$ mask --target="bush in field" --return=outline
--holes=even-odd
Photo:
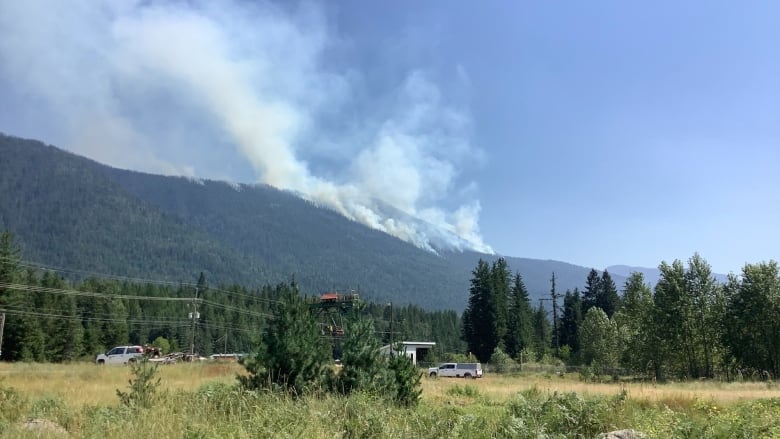
[[[129,381],[129,392],[123,392],[117,389],[117,395],[123,405],[130,407],[137,407],[148,408],[157,400],[157,388],[160,382],[160,378],[155,379],[157,372],[157,364],[152,365],[145,357],[139,361],[130,363],[132,377]]]
[[[283,291],[282,299],[273,308],[274,315],[263,332],[258,352],[243,362],[249,375],[239,377],[240,383],[247,389],[268,388],[276,388],[284,390],[298,397],[306,390],[319,384],[322,378],[325,365],[330,359],[330,351],[320,332],[320,329],[310,312],[308,306],[298,292],[296,285],[280,287]]]
[[[615,416],[615,406],[605,399],[599,397],[586,399],[575,393],[564,393],[542,394],[536,388],[516,395],[517,397],[508,403],[511,416],[522,421],[523,431],[517,436],[526,437],[547,437],[557,433],[576,434],[576,437],[595,437],[599,434],[610,430],[611,425],[609,420]]]

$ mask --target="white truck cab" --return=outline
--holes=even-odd
[[[481,363],[443,363],[437,367],[429,368],[428,371],[429,376],[433,378],[438,377],[457,377],[472,378],[474,379],[483,377],[483,373]]]
[[[106,364],[127,364],[136,360],[143,356],[144,351],[142,346],[118,346],[103,354],[99,354],[96,358],[96,363],[101,365]]]

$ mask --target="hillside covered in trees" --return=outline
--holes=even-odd
[[[214,284],[240,284],[252,289],[289,281],[293,276],[303,292],[311,295],[332,289],[359,289],[362,296],[372,301],[419,305],[426,309],[450,309],[461,311],[467,304],[469,272],[477,259],[495,260],[495,255],[441,250],[438,255],[352,221],[331,210],[314,205],[293,194],[263,185],[241,185],[153,175],[111,168],[42,143],[0,134],[0,229],[14,232],[24,260],[64,268],[69,279],[81,280],[91,272],[185,283],[195,282],[200,271]],[[545,297],[550,272],[556,271],[561,288],[581,287],[589,269],[561,262],[518,258],[506,258],[522,274],[532,298]]]

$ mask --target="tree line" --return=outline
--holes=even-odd
[[[523,361],[561,361],[567,364],[589,366],[595,373],[608,373],[617,369],[661,380],[671,378],[734,378],[746,374],[767,378],[780,375],[780,275],[775,261],[744,265],[740,275],[731,274],[725,283],[718,282],[712,273],[710,265],[696,253],[684,264],[679,260],[659,265],[660,279],[652,289],[640,272],[631,273],[620,292],[607,271],[590,270],[582,290],[567,290],[562,296],[556,291],[554,272],[551,279],[550,306],[532,307],[520,273],[512,274],[505,260],[499,259],[491,265],[481,259],[472,273],[468,306],[462,317],[462,335],[470,353],[485,363],[498,353]]]
[[[67,279],[57,272],[39,268],[22,260],[11,232],[0,233],[0,313],[5,314],[0,360],[53,362],[94,359],[94,355],[121,344],[156,345],[166,351],[189,351],[192,344],[200,355],[225,352],[232,353],[246,353],[255,350],[259,335],[266,326],[276,304],[287,294],[291,284],[298,292],[298,286],[295,281],[250,289],[240,285],[210,286],[202,272],[196,283],[161,283],[103,277],[91,277],[80,281]],[[426,311],[414,305],[395,306],[391,314],[388,304],[369,304],[363,306],[362,314],[374,321],[374,333],[379,343],[389,343],[391,329],[395,340],[410,339],[434,341],[445,351],[462,351],[466,348],[459,334],[460,318],[455,311]],[[310,301],[318,300],[316,295],[306,299]]]

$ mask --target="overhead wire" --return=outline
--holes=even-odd
[[[146,301],[189,302],[205,306],[255,317],[272,318],[272,314],[254,311],[201,298],[137,295],[86,291],[10,283],[0,283],[0,287],[13,290],[34,293],[62,294],[76,297],[86,297],[108,299],[120,299]],[[109,274],[86,270],[71,269],[53,266],[30,261],[15,259],[18,266],[56,272],[94,276],[104,279],[168,286],[190,287],[197,288],[197,284],[186,282],[169,281]],[[11,307],[7,313],[23,315],[53,318],[59,318],[113,322],[131,322],[135,324],[149,324],[162,322],[166,324],[179,323],[186,326],[191,323],[191,319],[183,320],[113,319],[109,317],[97,317],[98,313],[79,309],[79,316],[73,316],[43,312],[20,307]],[[205,291],[222,293],[229,296],[238,297],[255,301],[277,304],[282,302],[278,300],[262,297],[257,294],[249,294],[208,286]],[[197,325],[252,333],[252,330],[233,326],[221,326],[199,321]],[[0,262],[9,258],[0,257]],[[92,317],[84,316],[91,313]]]
[[[183,286],[195,288],[199,284],[189,282],[160,280],[103,273],[94,271],[63,268],[44,264],[32,261],[22,260],[16,260],[18,265],[25,267],[58,272],[95,276],[102,279],[108,279],[147,284],[152,284],[170,286]],[[248,294],[230,290],[208,286],[207,289],[233,296],[241,297],[255,301],[260,301],[270,303],[281,303],[281,301],[273,299],[262,297],[256,294]],[[0,257],[0,260],[8,260],[8,257]]]

